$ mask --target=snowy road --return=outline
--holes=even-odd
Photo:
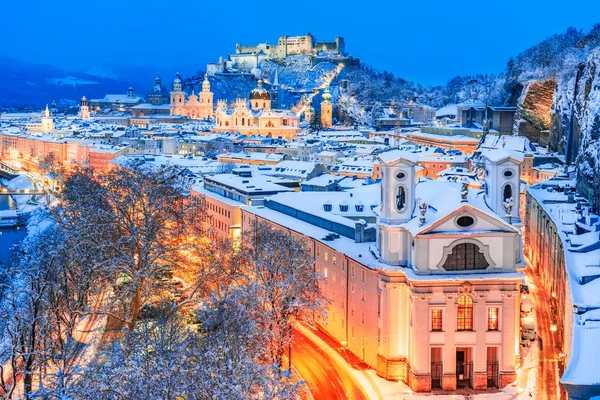
[[[346,373],[344,369],[337,368],[332,360],[315,344],[297,331],[292,346],[292,365],[304,380],[308,381],[308,385],[311,389],[312,396],[315,400],[328,399],[334,400],[341,399],[350,399],[355,400],[366,399],[360,389],[354,382],[351,376]]]

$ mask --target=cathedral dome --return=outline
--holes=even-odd
[[[258,86],[251,91],[250,95],[250,99],[253,100],[270,100],[270,93],[263,87],[262,86],[262,80],[258,80]]]

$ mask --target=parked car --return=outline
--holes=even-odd
[[[521,305],[520,308],[521,312],[521,316],[526,317],[532,310],[532,303],[530,299],[526,298],[521,301]]]
[[[521,329],[522,339],[525,340],[531,341],[535,340],[536,333],[535,328],[535,323],[533,318],[529,317],[525,317],[521,319]]]

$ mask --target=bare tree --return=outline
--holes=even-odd
[[[250,230],[244,234],[242,242],[244,266],[247,280],[257,286],[256,295],[257,308],[261,311],[256,314],[257,322],[262,324],[266,333],[270,336],[267,345],[267,354],[271,362],[281,367],[283,357],[289,348],[293,337],[293,322],[301,318],[312,320],[315,313],[325,313],[326,301],[319,288],[321,277],[314,269],[314,261],[305,243],[295,238],[288,232],[261,221],[255,221]]]
[[[148,302],[160,302],[174,289],[169,279],[176,271],[193,271],[191,296],[202,293],[202,287],[218,280],[216,264],[206,256],[210,253],[211,243],[205,240],[202,228],[205,215],[202,199],[187,198],[183,180],[178,169],[172,167],[153,169],[137,167],[119,168],[97,178],[88,173],[77,174],[66,181],[60,210],[61,222],[72,231],[77,238],[74,245],[80,253],[93,266],[92,293],[105,296],[104,305],[112,305],[111,308],[95,308],[92,304],[90,312],[103,312],[132,330],[144,304]]]

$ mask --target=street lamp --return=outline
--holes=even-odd
[[[556,332],[557,330],[557,325],[555,324],[551,324],[550,327],[550,331],[552,332]]]

